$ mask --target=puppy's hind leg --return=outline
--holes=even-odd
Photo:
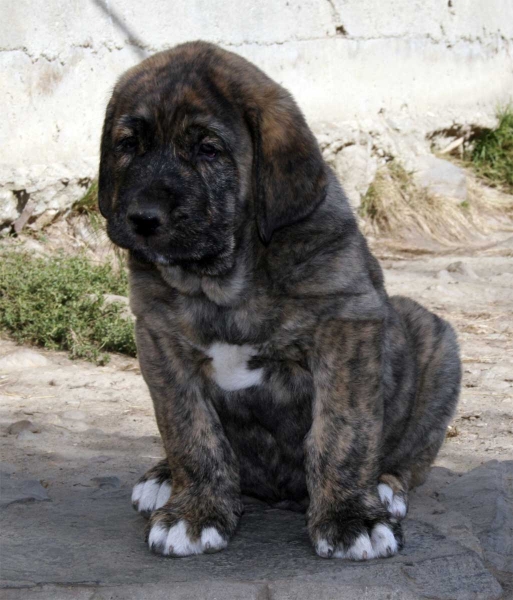
[[[135,510],[147,517],[155,510],[162,507],[169,500],[172,491],[171,474],[167,459],[164,459],[151,468],[138,480],[133,489],[132,496],[132,505]]]
[[[394,475],[402,485],[397,489],[406,497],[406,490],[419,486],[424,482],[445,438],[447,427],[454,413],[459,396],[461,377],[461,364],[456,336],[451,326],[445,321],[411,300],[403,297],[392,297],[391,302],[402,318],[408,335],[410,351],[415,358],[417,375],[415,395],[413,396],[410,415],[399,440],[392,438],[392,442],[385,441],[381,466],[382,478],[381,483],[389,485],[395,494],[394,486],[388,478],[390,474]],[[380,494],[390,494],[382,486]]]
[[[412,459],[407,468],[402,471],[382,474],[379,478],[378,489],[379,496],[388,513],[389,518],[393,521],[399,521],[405,518],[408,511],[408,494],[409,490],[421,485],[425,482],[429,473],[431,466],[435,459],[441,445],[443,441],[444,435],[439,435],[431,445],[424,448]]]

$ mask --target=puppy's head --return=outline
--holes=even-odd
[[[323,200],[326,175],[319,149],[298,108],[288,93],[245,59],[207,43],[193,42],[155,55],[128,71],[117,84],[107,109],[102,136],[99,187],[99,201],[102,214],[107,218],[109,236],[117,244],[132,251],[137,258],[147,262],[188,267],[197,272],[216,274],[231,269],[238,233],[251,218],[263,243],[268,244],[274,231],[303,219]]]

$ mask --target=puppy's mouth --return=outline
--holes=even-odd
[[[155,233],[151,235],[138,234],[132,229],[126,226],[124,222],[111,217],[108,221],[107,232],[112,242],[120,247],[128,250],[135,259],[141,262],[164,266],[179,266],[196,273],[213,274],[220,274],[229,270],[233,265],[234,235],[226,232],[221,236],[212,231],[196,231],[191,227],[186,227],[186,223],[181,223],[183,230],[176,228],[169,229],[164,233]]]

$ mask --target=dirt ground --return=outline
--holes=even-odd
[[[385,249],[376,249],[384,270],[389,293],[410,296],[450,321],[458,332],[464,369],[462,392],[457,413],[437,464],[458,471],[465,471],[493,458],[513,458],[513,235],[486,249],[414,256],[396,253],[392,255]],[[88,463],[88,457],[101,451],[107,460],[130,460],[129,455],[137,452],[148,458],[149,464],[162,454],[149,396],[139,372],[137,361],[116,354],[106,367],[98,367],[86,362],[67,360],[65,353],[38,351],[47,361],[47,365],[35,367],[28,360],[27,367],[0,374],[0,416],[2,456],[27,471],[48,479],[53,487],[59,485],[58,471],[66,471],[72,458]],[[22,436],[7,433],[8,426],[20,420],[30,420],[37,432],[26,431]],[[21,348],[6,338],[0,340],[0,358]]]

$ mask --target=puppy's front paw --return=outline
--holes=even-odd
[[[395,555],[402,548],[403,538],[400,524],[391,522],[387,519],[367,519],[359,517],[352,519],[348,516],[339,514],[330,519],[326,519],[309,528],[311,537],[317,554],[324,558],[341,558],[358,561],[389,557]]]
[[[216,505],[211,502],[202,502],[201,497],[194,497],[182,493],[166,503],[165,507],[155,510],[151,515],[147,529],[147,540],[150,550],[160,555],[179,557],[205,553],[214,553],[226,548],[230,537],[236,528],[241,509],[240,503],[219,501],[216,509],[211,508]]]
[[[152,515],[148,536],[148,544],[151,551],[166,556],[182,557],[197,554],[217,552],[227,547],[228,541],[219,531],[216,527],[212,526],[203,528],[199,536],[193,536],[191,530],[191,526],[185,519],[181,519],[170,524],[167,521],[165,511],[158,511]]]
[[[154,467],[147,471],[138,481],[134,487],[132,493],[132,504],[133,508],[145,516],[149,516],[153,511],[164,506],[171,496],[172,490],[171,475],[167,460],[163,460]]]

